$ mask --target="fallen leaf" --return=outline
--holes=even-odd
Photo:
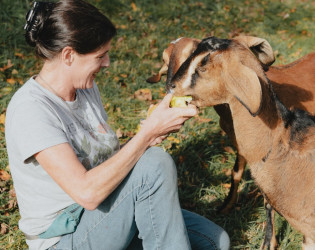
[[[234,154],[235,154],[234,150],[231,148],[233,147],[227,146],[223,148],[225,149],[224,150],[229,153]]]
[[[9,193],[9,197],[14,198],[16,197],[15,189],[13,188],[11,189],[10,189]]]
[[[6,80],[7,82],[8,83],[12,85],[16,82],[16,80],[12,78],[10,78]]]
[[[8,225],[7,225],[3,223],[1,223],[0,228],[0,234],[4,235],[5,234],[8,232]]]
[[[9,58],[7,65],[3,66],[5,67],[0,68],[0,71],[3,72],[8,69],[14,66],[14,63],[13,65],[11,61]]]
[[[184,162],[185,158],[184,156],[180,155],[179,158],[179,164],[182,164]]]
[[[5,114],[1,114],[0,117],[0,124],[5,124]]]
[[[121,42],[126,38],[122,37],[119,37],[116,42],[116,44]],[[107,70],[107,72],[108,72],[108,71]]]
[[[120,128],[116,130],[116,135],[119,139],[120,138],[123,136],[123,133],[122,133]]]
[[[294,46],[296,42],[295,41],[291,41],[293,42],[290,42],[287,46],[289,49],[293,47]]]
[[[25,56],[21,53],[17,52],[15,52],[15,56],[19,57],[23,59],[24,57]]]
[[[231,184],[229,183],[227,183],[222,185],[224,186],[222,187],[229,188],[231,187]]]
[[[11,209],[17,206],[17,202],[16,199],[12,199],[8,201],[8,209]]]
[[[12,91],[12,87],[3,87],[5,88],[1,88],[0,90],[2,94],[7,94],[11,92]]]
[[[146,88],[147,89],[140,89],[136,91],[134,95],[136,99],[146,101],[151,101],[152,99],[152,95],[151,90]]]
[[[202,123],[208,123],[213,120],[209,118],[203,118],[199,116],[198,116],[195,118],[197,122]]]
[[[178,144],[180,141],[180,140],[172,136],[168,136],[170,137],[166,137],[168,138],[166,139],[170,141]]]
[[[166,93],[164,88],[160,88],[159,91],[159,97],[162,99],[165,97]]]
[[[222,171],[226,176],[231,176],[232,172],[233,171],[229,168],[223,168]]]
[[[221,160],[221,163],[225,163],[227,159],[224,155]]]
[[[132,1],[131,6],[133,10],[133,11],[137,11],[137,8],[135,3],[133,2]]]
[[[0,169],[0,180],[7,181],[11,178],[11,175],[9,173],[2,169]]]

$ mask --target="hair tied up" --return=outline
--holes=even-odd
[[[26,23],[24,26],[24,30],[26,30],[26,32],[37,32],[38,30],[39,22],[38,13],[45,13],[50,12],[54,4],[55,3],[49,2],[36,2],[36,0],[33,4],[33,6],[28,12],[26,15]]]

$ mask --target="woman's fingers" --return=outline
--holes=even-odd
[[[191,105],[186,108],[171,108],[175,110],[178,115],[178,116],[183,117],[187,117],[189,118],[194,116],[198,114],[197,109],[194,105]]]
[[[163,99],[158,105],[153,105],[156,107],[152,110],[149,109],[147,119],[143,121],[141,121],[140,126],[144,129],[148,131],[155,138],[152,142],[152,145],[157,144],[161,142],[166,138],[169,133],[179,131],[183,125],[185,121],[194,116],[197,115],[197,110],[196,106],[192,105],[188,105],[187,107],[176,107],[170,108],[170,103],[172,99],[172,94],[167,94]]]
[[[163,104],[163,106],[168,108],[170,105],[171,100],[173,96],[172,94],[167,94],[163,99],[161,103],[162,106]]]

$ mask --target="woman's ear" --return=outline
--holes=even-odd
[[[70,66],[74,60],[75,51],[74,50],[72,47],[66,46],[68,47],[63,48],[62,52],[61,53],[62,61],[68,66]]]

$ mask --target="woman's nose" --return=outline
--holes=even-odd
[[[102,62],[101,66],[106,68],[110,66],[110,60],[109,55],[105,55],[102,61]]]

